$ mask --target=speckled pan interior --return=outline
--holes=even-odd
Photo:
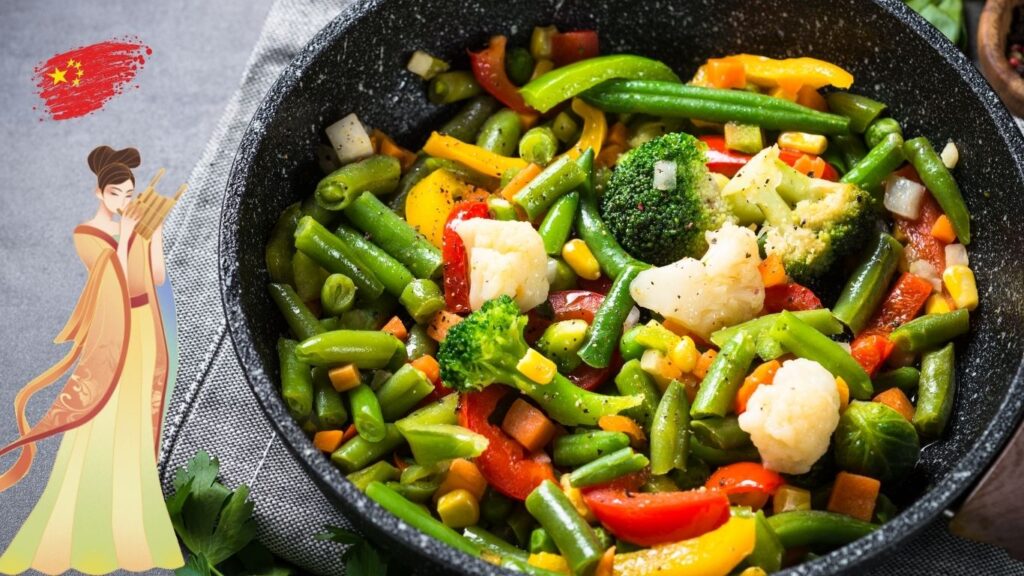
[[[972,212],[975,238],[970,251],[984,303],[973,316],[973,331],[958,350],[959,389],[954,416],[945,438],[924,448],[921,462],[902,495],[910,507],[874,534],[812,562],[790,569],[787,574],[858,572],[950,505],[985,469],[1018,422],[1024,398],[1021,361],[1024,350],[1024,244],[1019,225],[1024,199],[1024,141],[1003,106],[964,56],[898,0],[720,0],[679,1],[589,0],[466,2],[459,0],[373,0],[359,3],[335,19],[312,40],[271,89],[245,133],[227,187],[220,233],[220,268],[223,299],[233,340],[247,379],[287,443],[330,497],[372,538],[432,571],[468,574],[498,574],[504,571],[458,552],[415,531],[364,497],[318,452],[288,415],[277,391],[278,367],[273,344],[283,325],[267,294],[263,246],[282,208],[311,193],[320,175],[313,152],[325,125],[353,111],[409,148],[419,148],[425,135],[458,108],[435,107],[426,101],[422,82],[403,68],[412,49],[421,48],[465,66],[465,47],[481,47],[491,34],[503,33],[523,42],[535,24],[555,23],[562,29],[598,28],[603,52],[634,52],[667,61],[685,78],[707,57],[744,51],[780,57],[808,55],[830,60],[855,73],[855,90],[886,102],[910,135],[923,134],[939,144],[954,138],[962,152],[956,175]]]

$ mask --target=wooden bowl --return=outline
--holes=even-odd
[[[978,52],[981,71],[1008,108],[1015,116],[1024,117],[1024,79],[1009,65],[1007,55],[1007,38],[1012,19],[1014,9],[1018,6],[1024,5],[1024,0],[988,0],[981,15],[978,28]]]

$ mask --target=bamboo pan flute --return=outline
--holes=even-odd
[[[156,173],[142,193],[131,202],[125,211],[125,215],[138,220],[135,229],[136,233],[146,239],[150,239],[187,188],[183,183],[173,197],[163,196],[156,192],[155,187],[166,171],[162,167]]]

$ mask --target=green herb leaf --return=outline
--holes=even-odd
[[[185,565],[175,571],[175,576],[211,576],[211,572],[209,563],[202,554],[192,554],[187,560]]]
[[[319,540],[326,540],[348,545],[353,545],[366,541],[361,535],[343,528],[331,526],[324,526],[325,531],[316,535],[315,538]]]
[[[387,573],[387,564],[381,557],[376,549],[366,541],[354,545],[345,553],[346,565],[346,574],[349,576],[379,576]]]

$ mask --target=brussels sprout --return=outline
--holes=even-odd
[[[841,469],[879,479],[884,483],[900,479],[912,471],[919,457],[920,447],[918,436],[912,424],[895,410],[881,403],[853,401],[842,415],[834,436],[836,461]]]

